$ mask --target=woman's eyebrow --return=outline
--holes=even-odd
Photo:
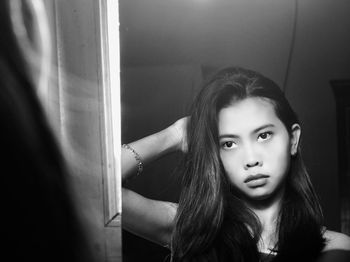
[[[253,133],[256,133],[266,128],[273,127],[275,127],[275,125],[271,124],[268,124],[261,126],[253,130]]]
[[[239,136],[238,135],[230,134],[221,134],[223,135],[219,135],[219,139],[226,138],[239,138]]]

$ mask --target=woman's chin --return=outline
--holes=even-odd
[[[255,203],[261,205],[261,204],[265,205],[266,204],[268,205],[275,201],[279,201],[283,194],[283,190],[279,190],[273,189],[266,187],[259,187],[261,188],[257,188],[246,190],[244,193],[244,200],[245,200],[249,203]]]

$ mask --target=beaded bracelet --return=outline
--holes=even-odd
[[[138,163],[137,165],[138,165],[137,175],[139,175],[143,170],[143,166],[142,159],[138,153],[130,146],[127,144],[123,144],[122,147],[129,150],[133,153],[134,157]]]

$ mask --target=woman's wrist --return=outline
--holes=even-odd
[[[181,149],[182,137],[181,133],[175,125],[172,125],[156,133],[138,140],[122,146],[122,168],[123,180],[127,179],[133,174],[139,174],[142,172],[144,164],[146,164],[152,161],[165,155]]]
[[[177,126],[172,125],[168,127],[160,132],[161,141],[160,142],[163,148],[166,153],[171,153],[176,151],[181,150],[182,137],[176,127]]]

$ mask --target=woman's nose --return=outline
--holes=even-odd
[[[247,169],[257,166],[261,166],[261,163],[263,162],[259,161],[252,161],[254,162],[249,162],[245,163],[244,168],[245,170],[249,170]]]
[[[262,162],[256,149],[253,145],[246,145],[245,152],[244,169],[247,170],[250,168],[258,166],[262,166]]]

